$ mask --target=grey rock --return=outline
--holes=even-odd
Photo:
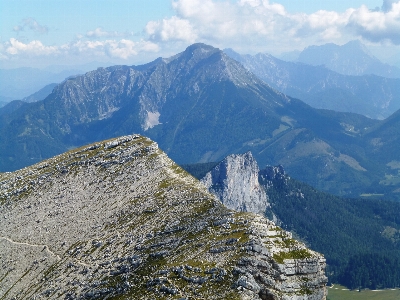
[[[261,289],[251,274],[247,274],[244,276],[240,276],[240,277],[237,282],[237,286],[240,286],[250,290],[255,293],[259,293],[260,289]]]
[[[208,188],[210,192],[217,196],[220,201],[227,207],[234,210],[251,212],[263,214],[269,205],[267,197],[263,187],[259,184],[258,177],[259,169],[256,161],[250,152],[240,155],[231,155],[227,157],[201,179],[201,182]]]
[[[13,299],[24,293],[26,299],[101,299],[117,297],[124,299],[155,299],[171,295],[189,298],[216,299],[214,286],[225,286],[218,290],[218,297],[223,298],[232,293],[243,299],[260,299],[259,295],[270,294],[287,296],[300,295],[304,287],[311,291],[309,299],[324,299],[326,291],[325,261],[321,255],[308,249],[302,244],[291,240],[290,245],[307,253],[307,259],[279,260],[279,254],[292,251],[282,247],[284,239],[292,239],[291,235],[261,216],[249,213],[244,214],[228,210],[197,180],[185,173],[147,138],[133,135],[98,143],[68,152],[27,168],[11,173],[0,173],[0,286],[0,298]],[[105,168],[101,165],[110,161],[118,161]],[[27,187],[22,193],[21,186]],[[305,276],[309,281],[302,281]]]

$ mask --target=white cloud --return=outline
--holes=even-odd
[[[12,37],[9,41],[0,45],[0,60],[5,60],[17,57],[31,57],[50,56],[64,58],[79,55],[86,55],[92,59],[95,57],[105,57],[116,58],[125,60],[144,52],[155,52],[159,51],[158,45],[148,41],[143,41],[143,40],[136,42],[127,39],[98,41],[91,41],[79,40],[59,46],[46,46],[40,41],[36,40],[26,43],[20,41]]]
[[[101,38],[105,37],[107,38],[114,37],[119,37],[124,35],[124,34],[114,31],[106,31],[104,30],[100,27],[99,27],[94,30],[90,31],[87,32],[85,36],[89,38]]]
[[[280,4],[271,2],[267,0],[239,0],[235,2],[225,0],[221,1],[213,0],[176,0],[172,2],[172,6],[176,13],[173,17],[159,21],[152,21],[147,24],[146,31],[152,41],[165,43],[171,41],[183,41],[189,43],[197,41],[226,46],[243,45],[254,47],[274,43],[278,46],[282,44],[289,44],[295,42],[301,44],[331,42],[341,43],[352,39],[361,38],[375,42],[390,41],[394,44],[400,44],[400,3],[392,0],[385,0],[381,11],[372,11],[364,6],[357,8],[350,8],[343,12],[321,10],[311,14],[300,13],[292,14],[286,11],[285,7]]]
[[[174,16],[169,19],[164,19],[161,21],[153,21],[149,22],[146,26],[146,31],[152,41],[182,41],[193,42],[197,40],[197,35],[193,31],[192,25],[190,24],[189,20],[181,19],[175,16]]]
[[[21,55],[38,56],[54,54],[58,53],[58,48],[54,46],[44,46],[41,41],[35,40],[25,44],[25,43],[21,42],[14,38],[11,38],[8,42],[4,44],[2,48],[3,52],[2,54],[6,56],[9,55]]]
[[[108,54],[109,52],[109,56],[114,57],[125,59],[129,58],[129,57],[137,55],[138,53],[137,44],[130,40],[128,40],[123,39],[118,42],[114,41],[107,41],[105,47]]]
[[[374,42],[378,42],[389,41],[396,45],[400,45],[400,1],[396,3],[392,3],[390,11],[370,11],[367,7],[363,6],[354,12],[349,19],[348,27],[352,29],[364,38]]]
[[[23,31],[27,28],[37,33],[39,33],[43,34],[48,33],[48,27],[44,25],[40,25],[34,18],[26,18],[21,21],[20,25],[14,26],[13,31],[18,32]]]
[[[125,39],[119,40],[91,41],[79,41],[72,43],[68,45],[64,45],[63,48],[66,52],[69,52],[77,54],[82,53],[91,53],[98,56],[102,56],[106,55],[113,58],[126,59],[137,55],[142,52],[157,52],[159,49],[157,45],[153,43],[147,41],[143,41],[135,42],[131,40]]]
[[[28,42],[13,38],[6,42],[0,43],[0,60],[49,56],[60,58],[83,57],[92,60],[100,57],[125,60],[135,57],[155,57],[151,53],[159,52],[165,57],[182,50],[182,47],[195,42],[204,42],[221,48],[232,47],[239,51],[250,53],[265,51],[275,54],[285,51],[303,48],[312,44],[320,44],[330,42],[342,44],[350,40],[359,39],[387,45],[400,45],[400,0],[384,0],[381,9],[370,10],[365,6],[350,8],[343,12],[321,10],[310,14],[288,12],[283,5],[266,0],[172,0],[172,7],[175,13],[172,17],[148,22],[143,32],[142,39],[138,40],[132,33],[123,33],[115,31],[108,31],[101,27],[76,36],[75,40],[58,46],[46,45],[38,39]],[[44,34],[49,30],[32,18],[27,18],[13,29],[17,32],[28,29]]]

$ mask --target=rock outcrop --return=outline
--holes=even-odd
[[[211,193],[215,194],[224,205],[229,208],[238,211],[243,211],[264,214],[269,205],[267,197],[263,187],[259,183],[258,179],[259,175],[259,168],[256,161],[250,152],[237,155],[234,154],[227,157],[211,170],[201,181],[207,187]]]
[[[263,169],[259,171],[258,176],[258,182],[263,186],[268,189],[272,184],[273,179],[274,180],[279,180],[283,182],[286,182],[290,177],[285,176],[285,171],[282,165],[278,165],[280,166],[267,166]]]
[[[232,211],[226,208],[209,193],[203,185],[184,171],[166,156],[150,139],[137,135],[131,135],[94,144],[80,148],[12,173],[0,173],[0,299],[135,299],[157,299],[165,297],[189,299],[325,299],[326,292],[325,261],[322,255],[310,250],[292,238],[290,234],[263,217],[249,213]]]

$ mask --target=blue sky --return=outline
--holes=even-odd
[[[305,0],[301,1],[285,0],[270,1],[266,0],[138,0],[70,0],[66,1],[52,0],[2,0],[0,4],[0,68],[9,68],[25,66],[42,67],[54,64],[76,65],[94,61],[114,63],[133,64],[145,63],[160,56],[167,57],[183,50],[187,46],[195,42],[204,42],[220,48],[230,47],[242,53],[268,52],[274,55],[295,50],[301,50],[310,45],[329,43],[343,44],[351,40],[359,39],[371,49],[373,53],[388,61],[400,55],[400,0],[347,0],[325,1]]]

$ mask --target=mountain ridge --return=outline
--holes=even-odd
[[[245,67],[274,88],[282,92],[291,96],[302,100],[313,107],[321,109],[329,109],[337,111],[358,113],[376,119],[383,119],[396,111],[400,108],[400,89],[400,78],[387,78],[375,75],[367,75],[357,76],[343,75],[319,65],[312,65],[296,62],[287,62],[276,58],[268,54],[259,53],[255,55],[242,55],[231,49],[225,49],[224,52],[234,59],[242,63]]]
[[[354,40],[342,45],[338,45],[330,43],[319,46],[310,46],[304,49],[299,55],[297,61],[300,62],[316,66],[317,65],[324,65],[329,69],[345,75],[353,75],[357,76],[362,75],[370,75],[372,74],[389,78],[400,78],[400,68],[383,63],[369,52],[365,45],[364,45],[358,40]]]
[[[133,299],[150,299],[166,297],[204,297],[208,299],[325,299],[326,293],[325,261],[322,256],[294,240],[291,235],[261,216],[230,211],[209,193],[199,182],[176,165],[149,139],[136,134],[99,142],[76,149],[12,173],[0,173],[0,253],[1,276],[0,297],[24,299],[35,297],[78,299],[102,299],[106,298]]]
[[[294,179],[286,173],[283,166],[267,166],[260,170],[250,153],[230,155],[211,169],[206,175],[199,175],[196,168],[185,168],[192,171],[193,175],[199,178],[204,185],[225,204],[239,211],[260,212],[260,207],[264,208],[262,214],[292,233],[299,239],[306,243],[312,248],[324,254],[327,261],[327,274],[331,283],[340,283],[350,288],[371,288],[372,286],[384,288],[394,288],[400,284],[400,274],[391,273],[391,265],[378,260],[374,261],[373,256],[381,257],[397,266],[400,258],[398,251],[399,241],[397,233],[400,228],[400,222],[396,221],[400,208],[400,204],[395,202],[360,199],[346,199],[324,193]],[[365,254],[375,266],[368,272],[362,269],[365,265],[359,260],[355,264],[353,259]],[[263,197],[254,198],[254,185],[263,193]],[[363,278],[367,277],[362,284],[355,285],[360,274]],[[250,205],[244,205],[250,197],[255,202]],[[248,178],[257,179],[250,185]],[[243,166],[237,169],[236,165]]]
[[[299,100],[276,91],[237,62],[218,49],[202,44],[196,44],[168,59],[159,59],[144,66],[118,66],[103,68],[67,80],[57,86],[45,100],[34,103],[24,104],[9,114],[0,114],[0,170],[9,172],[78,146],[116,136],[137,132],[148,136],[157,142],[169,156],[180,164],[217,161],[232,153],[251,151],[259,164],[284,164],[293,176],[323,190],[338,194],[363,194],[375,181],[380,189],[379,183],[387,170],[386,164],[395,159],[385,160],[384,155],[378,160],[371,154],[381,150],[366,137],[365,133],[380,122],[353,114],[315,109]],[[396,195],[389,191],[390,196]]]

